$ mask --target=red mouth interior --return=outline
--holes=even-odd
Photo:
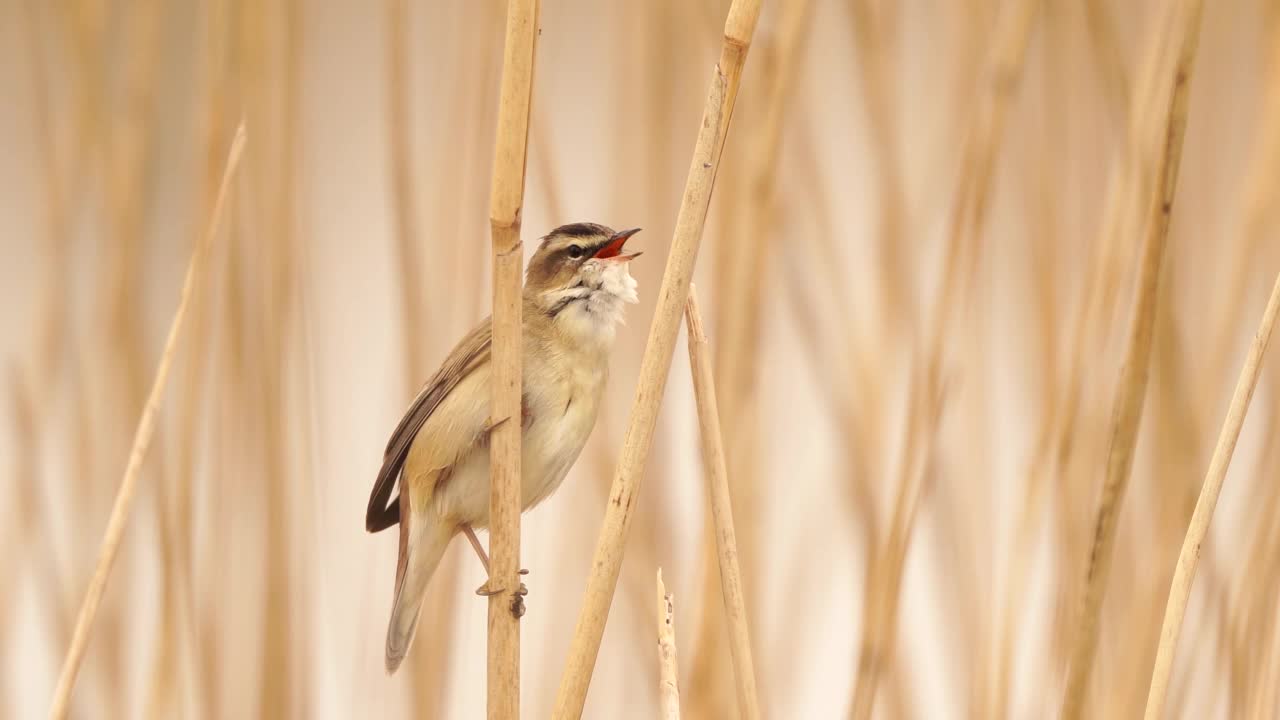
[[[594,256],[596,259],[606,259],[616,257],[620,254],[629,236],[622,236],[612,240],[599,250]]]

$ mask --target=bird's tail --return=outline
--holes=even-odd
[[[456,530],[427,509],[414,512],[402,491],[399,558],[394,600],[386,640],[386,670],[390,675],[397,670],[407,653],[413,639],[423,599],[430,580]]]

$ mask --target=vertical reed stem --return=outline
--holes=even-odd
[[[520,644],[519,620],[522,610],[518,576],[520,547],[522,392],[522,285],[523,251],[520,233],[539,4],[539,0],[509,0],[490,206],[493,264],[493,366],[491,418],[494,428],[491,436],[490,523],[491,569],[488,582],[490,590],[502,590],[489,596],[488,621],[488,717],[494,719],[519,718]]]
[[[660,673],[659,702],[661,720],[680,720],[680,705],[677,656],[673,618],[674,612],[672,595],[667,592],[662,577],[662,571],[659,567],[656,577],[656,590]]]

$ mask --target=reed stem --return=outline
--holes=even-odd
[[[551,716],[560,719],[581,717],[618,577],[629,527],[633,517],[633,504],[644,471],[665,386],[716,175],[745,62],[759,14],[760,0],[735,0],[728,12],[719,62],[714,69],[655,312],[640,369],[640,376],[632,411],[594,556],[585,596]]]
[[[520,237],[530,111],[539,9],[539,0],[509,0],[490,206],[493,264],[493,326],[491,420],[494,427],[490,440],[491,464],[490,489],[490,592],[488,614],[488,718],[495,719],[519,718],[520,680],[520,640],[519,619],[523,612],[519,574],[521,497],[522,337],[522,289],[523,247]]]
[[[736,683],[740,716],[748,720],[760,720],[760,713],[745,601],[744,585],[740,569],[730,490],[710,356],[696,297],[696,289],[691,283],[685,311],[687,339],[702,445],[703,465],[709,492],[725,615],[729,629],[730,648]]]
[[[51,720],[62,720],[69,713],[70,699],[100,603],[123,537],[137,490],[142,466],[154,432],[156,418],[166,385],[173,357],[181,334],[193,287],[202,279],[206,260],[213,240],[218,233],[228,191],[239,165],[245,143],[246,135],[242,123],[232,141],[213,213],[205,234],[197,246],[188,266],[179,303],[171,324],[152,386],[138,424],[128,462],[112,508],[97,563],[78,614],[70,646],[64,660],[49,713]]]
[[[1241,372],[1178,559],[1167,602],[1145,713],[1146,720],[1156,720],[1161,716],[1180,633],[1202,544],[1205,539],[1260,373],[1262,360],[1267,348],[1280,306],[1280,275],[1278,275],[1260,324]]]
[[[660,567],[656,576],[656,592],[660,673],[659,700],[660,711],[659,716],[663,720],[680,720],[679,675],[673,618],[674,612],[672,595],[666,591]]]
[[[1157,138],[1132,138],[1136,143],[1160,143],[1150,187],[1146,221],[1147,232],[1140,256],[1135,298],[1113,410],[1105,479],[1091,547],[1076,640],[1072,649],[1062,713],[1063,720],[1077,720],[1082,714],[1099,635],[1099,618],[1113,554],[1117,521],[1131,471],[1148,381],[1161,267],[1167,240],[1185,133],[1190,80],[1198,43],[1202,0],[1184,0],[1174,8],[1172,41],[1179,51],[1169,79],[1172,87],[1167,94],[1167,111]]]

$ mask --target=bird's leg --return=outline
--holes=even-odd
[[[461,526],[463,531],[477,555],[485,571],[487,576],[490,572],[490,567],[488,555],[476,535],[470,524],[464,524]]]
[[[463,524],[461,528],[477,555],[485,571],[486,575],[490,575],[490,565],[488,556],[470,524]],[[488,580],[475,591],[477,595],[488,597],[502,591],[488,588]],[[517,593],[522,596],[528,594],[528,589],[522,582]],[[528,569],[519,569],[519,575],[528,575]]]

